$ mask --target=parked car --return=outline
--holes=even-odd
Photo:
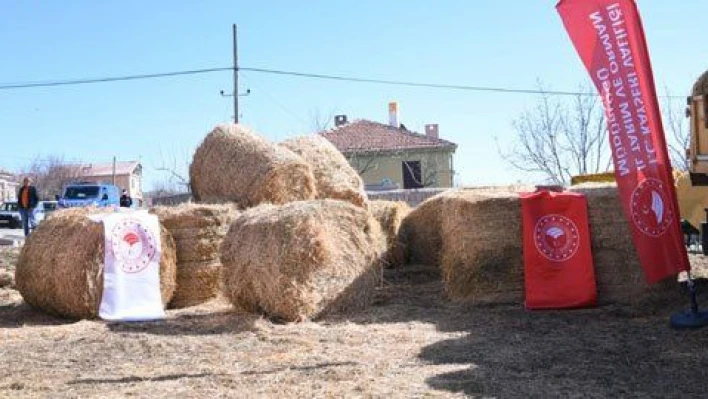
[[[65,187],[63,196],[58,199],[58,207],[63,208],[91,206],[102,207],[119,206],[120,192],[118,187],[110,184],[88,183],[74,183]]]
[[[43,220],[53,212],[57,210],[58,206],[58,201],[39,201],[36,208],[34,210],[34,215],[35,223],[39,223]]]
[[[17,202],[5,202],[0,208],[0,222],[7,223],[9,228],[17,228],[21,227],[21,218]],[[57,209],[58,204],[57,201],[39,201],[33,211],[34,215],[35,227],[48,216]]]
[[[0,208],[0,222],[8,224],[8,228],[17,228],[21,226],[21,219],[17,202],[4,202]]]

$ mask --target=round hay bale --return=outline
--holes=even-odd
[[[184,204],[174,207],[156,207],[151,210],[168,229],[175,239],[177,253],[177,290],[169,307],[178,308],[200,304],[213,298],[219,293],[220,265],[218,258],[219,248],[231,222],[238,217],[239,212],[233,205],[193,204]]]
[[[243,125],[226,124],[218,126],[207,135],[195,153],[190,168],[190,181],[193,197],[199,202],[234,202],[243,208],[255,206],[261,203],[271,203],[278,204],[315,198],[316,192],[311,166],[299,156],[285,148],[271,143]]]
[[[366,207],[367,197],[361,177],[351,166],[347,160],[337,148],[327,139],[318,135],[292,138],[280,144],[299,155],[312,166],[317,190],[317,199],[337,199],[350,202],[358,206]]]
[[[218,296],[220,292],[220,286],[222,265],[218,258],[214,260],[187,262],[182,262],[178,263],[177,288],[173,297],[169,304],[170,308],[174,309],[194,306],[208,301]]]
[[[405,264],[406,260],[406,249],[399,237],[399,232],[401,224],[404,218],[411,210],[410,206],[406,202],[400,201],[393,201],[377,200],[369,202],[369,211],[377,220],[381,226],[386,243],[387,251],[384,257],[387,266],[397,266]]]
[[[70,209],[56,212],[53,216],[42,222],[24,244],[18,260],[15,277],[17,289],[28,304],[38,309],[64,317],[76,319],[89,319],[97,317],[103,289],[104,253],[104,229],[102,224],[90,220],[87,215],[96,210],[86,209]],[[172,237],[166,229],[161,226],[161,238],[160,285],[163,303],[167,304],[172,298],[176,284],[176,249]]]
[[[697,80],[694,84],[692,90],[692,96],[700,96],[708,94],[708,71],[705,71]]]
[[[346,202],[333,200],[315,200],[290,203],[282,206],[265,205],[245,211],[232,225],[222,244],[220,253],[223,266],[224,294],[236,306],[251,312],[262,313],[288,321],[316,318],[331,313],[362,308],[370,303],[381,280],[381,256],[385,250],[379,225],[365,209]]]
[[[519,302],[523,297],[523,270],[522,247],[521,207],[518,192],[501,189],[497,191],[456,191],[448,195],[442,217],[441,273],[448,296],[452,299],[479,302]]]

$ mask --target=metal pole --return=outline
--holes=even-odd
[[[233,63],[234,85],[233,93],[234,101],[234,119],[235,123],[239,123],[238,94],[238,65],[237,42],[237,28],[236,24],[233,24]]]
[[[116,171],[116,158],[114,155],[113,159],[112,172],[112,185],[115,185]]]

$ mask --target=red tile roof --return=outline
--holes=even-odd
[[[81,172],[88,176],[108,176],[113,174],[113,163],[95,163],[93,164],[81,164]],[[116,175],[131,175],[140,165],[138,161],[120,161],[116,163]]]
[[[320,134],[334,144],[343,153],[358,151],[364,152],[383,151],[390,151],[433,148],[446,149],[453,151],[457,148],[456,144],[449,141],[437,138],[432,138],[425,135],[403,129],[396,128],[386,124],[365,120],[357,120],[322,133]]]

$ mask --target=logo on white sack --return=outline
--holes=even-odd
[[[667,196],[662,182],[656,179],[647,179],[642,182],[633,190],[630,203],[633,222],[638,229],[645,234],[651,236],[659,236],[665,233],[672,222],[674,214],[667,202]]]
[[[127,273],[138,273],[144,270],[153,259],[156,253],[155,238],[152,233],[137,220],[129,218],[125,218],[116,224],[111,233],[110,241],[115,260],[117,261],[123,271]]]
[[[537,249],[540,253],[550,260],[556,262],[562,262],[571,258],[576,254],[580,242],[578,229],[574,222],[565,216],[555,214],[552,214],[541,217],[537,222],[534,229],[534,242]]]

